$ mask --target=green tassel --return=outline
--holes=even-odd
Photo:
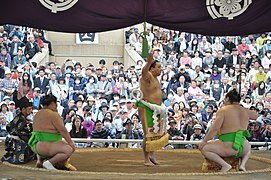
[[[143,38],[142,53],[142,58],[147,58],[148,56],[148,46],[147,35],[146,26],[146,22],[144,22],[144,27]]]

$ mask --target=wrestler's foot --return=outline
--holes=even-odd
[[[220,171],[221,172],[227,172],[232,169],[232,166],[228,164],[224,166],[223,165]]]
[[[150,166],[154,166],[156,165],[151,162],[146,162],[145,161],[144,166],[152,167]]]
[[[64,165],[68,170],[73,171],[77,171],[77,168],[73,166],[73,165],[69,163],[70,159],[68,159],[64,164]]]
[[[246,168],[244,166],[240,166],[239,169],[239,171],[246,171]]]
[[[160,165],[160,163],[159,162],[154,159],[156,158],[149,158],[151,162],[155,165]]]
[[[48,160],[43,163],[43,167],[49,170],[57,170]]]
[[[41,162],[37,162],[36,165],[37,168],[43,168],[43,163]]]

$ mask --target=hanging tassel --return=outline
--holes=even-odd
[[[142,58],[147,58],[148,56],[148,46],[147,35],[148,33],[146,29],[146,22],[144,22],[144,28],[143,37],[142,52]]]

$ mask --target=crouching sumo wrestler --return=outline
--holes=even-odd
[[[63,124],[62,120],[57,111],[57,101],[56,97],[50,94],[42,98],[41,103],[44,107],[33,117],[33,130],[32,135],[28,142],[28,143],[32,149],[38,156],[37,167],[43,167],[50,170],[57,170],[57,168],[72,170],[76,170],[77,169],[67,162],[75,149],[74,143],[73,143],[69,134]],[[62,141],[62,136],[66,141]],[[43,160],[48,159],[45,161]]]

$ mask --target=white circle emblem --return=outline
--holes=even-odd
[[[59,11],[64,11],[69,9],[75,5],[79,0],[58,0],[58,2],[56,3],[50,0],[39,0],[42,5],[47,8],[51,10],[52,13],[57,13]]]
[[[246,11],[246,10],[252,2],[252,0],[206,0],[206,5],[208,12],[213,19],[224,17],[228,18],[228,20],[232,20],[235,17],[240,15]]]

